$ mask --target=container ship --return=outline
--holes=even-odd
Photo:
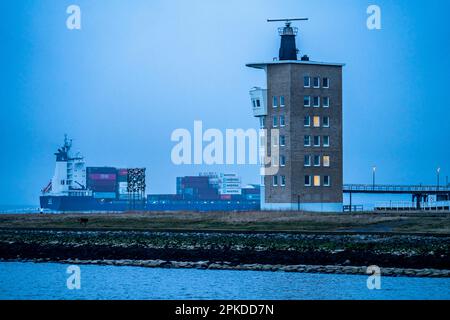
[[[67,134],[64,139],[64,144],[55,152],[56,162],[53,177],[43,190],[40,199],[41,210],[47,209],[58,212],[69,212],[78,211],[87,212],[160,211],[244,211],[259,210],[260,206],[261,192],[259,185],[250,185],[242,188],[240,176],[232,173],[202,173],[197,176],[176,177],[176,194],[155,194],[145,195],[146,185],[146,168],[86,167],[84,157],[78,152],[72,153],[72,140],[67,139]]]

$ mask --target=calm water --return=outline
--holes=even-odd
[[[2,262],[0,266],[0,299],[272,299],[276,300],[283,299],[450,299],[450,279],[412,278],[382,278],[382,290],[368,290],[366,284],[367,277],[350,275],[308,274],[274,272],[232,271],[222,271],[187,269],[157,269],[130,267],[81,265],[81,290],[69,290],[66,286],[68,264],[44,263],[40,264],[30,263]]]

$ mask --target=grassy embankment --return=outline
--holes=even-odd
[[[56,214],[0,215],[0,228],[61,229],[137,230],[150,230],[219,231],[260,231],[311,232],[354,232],[358,233],[371,232],[418,233],[450,234],[450,213],[411,212],[405,213],[350,213],[343,214],[282,212],[208,213],[169,213],[159,212],[137,213],[126,213],[78,214],[74,213]],[[86,227],[80,224],[79,218],[85,218],[89,220]]]

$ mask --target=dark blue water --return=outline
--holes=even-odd
[[[367,277],[354,275],[310,274],[275,272],[235,271],[183,269],[158,269],[131,267],[81,265],[81,290],[68,290],[66,283],[68,275],[66,272],[68,265],[52,263],[44,263],[40,264],[30,263],[2,262],[0,266],[0,299],[272,299],[276,300],[283,299],[450,299],[450,279],[414,278],[401,278],[381,277],[381,290],[369,290],[366,285]]]

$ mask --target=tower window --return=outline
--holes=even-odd
[[[307,175],[304,177],[304,182],[305,186],[311,186],[311,176]]]
[[[314,147],[320,147],[320,136],[314,136]]]
[[[306,127],[310,127],[311,119],[311,117],[309,116],[305,116],[304,119],[304,126]]]
[[[311,105],[311,97],[309,96],[304,96],[304,107],[310,107]]]
[[[283,174],[281,177],[281,185],[283,188],[286,184],[286,178]]]
[[[265,126],[265,117],[263,116],[259,118],[260,122],[260,128],[264,128]]]
[[[314,185],[315,187],[319,187],[321,184],[320,180],[320,176],[316,175],[315,177],[314,175]]]
[[[280,115],[280,127],[284,127],[285,125],[285,116],[284,115]]]
[[[278,186],[278,176],[274,175],[273,178],[273,186]]]
[[[316,155],[314,157],[314,166],[316,167],[320,167],[320,156]]]
[[[311,78],[309,76],[305,76],[304,79],[304,86],[305,88],[309,88],[310,86]]]
[[[278,106],[278,100],[276,96],[274,96],[273,99],[273,108],[277,108]]]
[[[329,88],[329,78],[325,77],[323,79],[323,88]]]
[[[286,140],[284,135],[281,135],[280,138],[280,146],[285,146],[286,144]]]
[[[329,147],[330,145],[330,140],[329,136],[324,136],[323,139],[323,146],[325,147]]]
[[[330,176],[324,176],[323,179],[323,185],[329,187],[331,184],[330,180]]]
[[[317,96],[313,98],[313,107],[317,107],[316,108],[320,107],[320,97]]]
[[[280,107],[285,107],[285,100],[284,96],[280,96]]]
[[[311,156],[309,155],[305,155],[304,158],[304,166],[306,167],[310,167],[311,165]]]
[[[323,156],[323,166],[326,167],[330,167],[330,156]]]
[[[328,116],[324,116],[323,119],[323,127],[329,127],[330,125],[329,121],[329,117]]]
[[[281,155],[280,158],[280,166],[284,167],[286,164],[286,159],[284,155]]]
[[[324,108],[328,108],[329,106],[329,101],[330,103],[329,97],[323,97],[323,106]]]
[[[314,116],[313,119],[313,126],[316,127],[320,127],[320,117],[318,116]]]
[[[314,77],[314,81],[313,85],[314,83],[314,88],[320,88],[320,78],[318,77]]]
[[[308,136],[304,136],[304,146],[307,147],[311,146],[311,136],[307,135]]]
[[[275,127],[275,129],[278,125],[278,121],[277,116],[274,116],[273,119],[273,127]]]

